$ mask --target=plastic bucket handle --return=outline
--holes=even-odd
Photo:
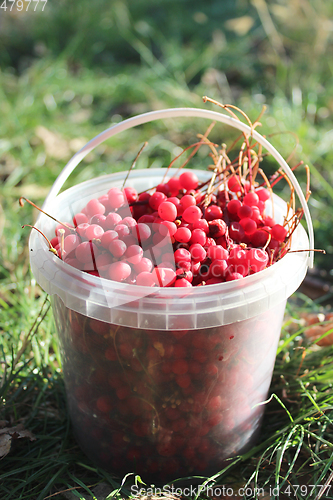
[[[121,132],[133,127],[146,123],[160,119],[168,118],[187,117],[205,118],[226,124],[243,132],[251,136],[267,150],[276,160],[289,178],[298,196],[303,208],[308,230],[309,240],[309,249],[308,266],[312,269],[313,263],[314,235],[312,222],[310,212],[303,193],[299,184],[293,172],[279,152],[263,136],[246,124],[230,116],[214,111],[197,108],[171,108],[162,110],[144,113],[125,120],[108,128],[89,141],[86,145],[73,156],[56,179],[44,203],[43,208],[56,197],[68,177],[85,156],[91,152],[96,147],[107,139]]]

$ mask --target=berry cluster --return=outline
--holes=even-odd
[[[248,181],[242,183],[238,176],[231,176],[225,185],[220,185],[211,193],[207,188],[207,183],[200,184],[195,171],[185,171],[178,177],[173,177],[151,190],[138,194],[134,188],[128,187],[121,189],[114,187],[97,199],[91,199],[83,209],[73,217],[73,226],[59,224],[56,229],[56,235],[50,242],[59,255],[67,264],[92,274],[116,281],[145,286],[189,287],[214,284],[239,279],[262,270],[276,261],[287,239],[287,229],[265,213],[265,203],[270,197],[269,189],[262,187],[253,188]]]

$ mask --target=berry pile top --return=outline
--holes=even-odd
[[[207,189],[207,182],[200,183],[195,171],[186,171],[139,194],[134,187],[112,187],[103,195],[92,199],[72,218],[72,224],[58,224],[51,245],[60,259],[72,266],[91,274],[115,281],[151,287],[181,287],[204,286],[236,280],[261,271],[281,258],[286,252],[290,242],[289,226],[276,223],[272,217],[266,214],[266,202],[270,197],[269,189],[262,187],[254,187],[247,181],[243,182],[240,176],[231,176],[226,184],[219,182],[215,191]]]
[[[49,293],[59,295],[67,306],[80,313],[116,324],[138,327],[182,330],[184,323],[192,328],[215,326],[249,318],[282,302],[295,291],[304,277],[307,267],[307,252],[289,253],[271,266],[266,256],[261,262],[261,256],[268,254],[267,236],[263,246],[253,246],[234,241],[233,246],[225,247],[222,241],[227,241],[230,229],[225,219],[228,212],[222,203],[223,195],[204,209],[199,203],[190,205],[199,207],[203,216],[193,223],[178,223],[181,198],[178,204],[176,221],[163,220],[148,203],[135,203],[132,207],[143,212],[135,214],[130,211],[130,203],[109,211],[102,202],[106,202],[105,186],[121,189],[125,176],[123,172],[90,180],[75,186],[60,194],[45,209],[59,220],[70,222],[70,213],[75,215],[71,230],[63,228],[53,242],[60,253],[62,248],[64,262],[50,252],[38,233],[33,230],[30,241],[30,253],[32,270],[39,284]],[[151,198],[159,184],[165,184],[173,177],[178,177],[176,169],[149,169],[149,178],[144,170],[133,171],[130,178],[132,187],[143,197]],[[291,249],[307,249],[308,239],[305,230],[299,225],[292,236]],[[38,222],[38,228],[51,239],[58,224],[42,213]],[[275,221],[282,226],[288,205],[273,194]],[[182,240],[188,229],[191,234],[189,242],[180,242],[170,235],[170,226],[175,225]],[[212,175],[206,171],[195,171],[201,185],[208,185]],[[239,221],[232,216],[229,223],[237,234],[246,234]],[[236,265],[240,276],[228,282],[226,269]],[[265,269],[253,273],[253,263],[244,257],[244,249],[247,257],[253,256]],[[104,213],[89,214],[87,207],[100,204],[105,207]],[[138,274],[145,273],[140,279],[151,281],[133,285],[129,282],[134,273]],[[271,198],[265,202],[265,217],[272,217]],[[99,227],[99,238],[91,238],[90,230],[96,235],[94,225]],[[100,226],[105,217],[114,229]],[[79,219],[79,214],[90,218],[87,223]],[[67,261],[76,258],[78,269]],[[222,211],[218,220],[214,210]],[[193,194],[183,194],[184,202],[187,196],[193,198]],[[169,203],[176,197],[166,195]],[[139,222],[140,217],[145,217],[147,222]],[[131,273],[123,280],[124,274],[128,273],[130,267]],[[180,279],[183,286],[175,285]],[[85,229],[89,229],[88,235],[84,236]]]

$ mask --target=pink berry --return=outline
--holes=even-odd
[[[167,221],[163,221],[159,226],[158,230],[163,236],[170,235],[168,236],[173,236],[176,232],[177,231],[177,227],[175,223],[173,222]]]
[[[258,272],[262,270],[267,266],[268,260],[268,256],[267,252],[261,249],[255,248],[251,248],[248,252],[248,256],[251,269],[254,273]]]
[[[129,263],[132,264],[138,264],[141,260],[143,256],[143,252],[142,248],[138,245],[130,245],[132,246],[128,246],[127,250],[125,252],[124,256]]]
[[[119,282],[126,280],[130,275],[132,270],[128,263],[122,261],[118,261],[111,264],[108,269],[108,272],[110,279]]]
[[[83,263],[92,263],[95,258],[98,254],[98,249],[96,245],[94,243],[90,242],[83,242],[77,246],[75,250],[75,255],[78,261],[82,262]]]
[[[151,230],[149,226],[147,224],[143,223],[139,223],[134,227],[132,229],[132,233],[135,238],[136,236],[140,244],[141,243],[149,239],[151,235]]]
[[[75,226],[79,226],[78,225],[83,223],[87,223],[89,220],[86,214],[82,213],[77,213],[73,218],[73,222]]]
[[[105,206],[96,199],[93,199],[89,201],[86,206],[86,212],[89,218],[90,216],[90,219],[93,215],[98,214],[104,214],[105,212]]]
[[[118,234],[119,238],[123,238],[123,237],[128,235],[131,234],[131,229],[125,224],[118,224],[114,229]]]
[[[230,191],[235,193],[240,191],[241,189],[241,184],[238,178],[239,177],[234,176],[228,179],[228,188]]]
[[[112,230],[107,230],[109,231],[104,232],[100,239],[101,239],[101,244],[103,248],[108,249],[108,248],[110,244],[114,239],[118,239],[118,234],[116,231]]]
[[[127,248],[126,244],[121,240],[118,239],[114,239],[109,245],[109,250],[111,254],[115,257],[119,257],[123,256]]]
[[[227,231],[227,224],[221,219],[216,219],[208,222],[209,226],[210,234],[213,238],[218,238],[225,235]]]
[[[112,212],[110,212],[106,217],[106,219],[104,225],[104,229],[107,230],[113,230],[117,224],[118,225],[122,220],[122,218],[118,213]]]
[[[214,260],[213,260],[209,268],[209,276],[213,278],[220,278],[225,276],[226,270],[228,266],[227,261],[223,259],[216,259]]]
[[[192,287],[192,285],[189,281],[184,278],[181,278],[176,280],[174,286],[177,287],[188,287],[186,288]]]
[[[108,192],[109,204],[112,208],[112,209],[116,209],[121,207],[124,205],[125,201],[125,197],[121,190],[119,188],[113,187],[115,188],[111,188]]]
[[[269,233],[267,230],[259,229],[258,228],[251,236],[251,242],[254,247],[261,247],[265,246],[267,242],[269,237]]]
[[[234,247],[236,248],[231,249],[228,260],[228,265],[233,267],[234,272],[241,274],[243,276],[247,276],[249,269],[250,262],[249,259],[248,250],[243,249],[239,247]]]
[[[245,233],[242,227],[239,222],[235,221],[232,221],[229,227],[229,236],[237,243],[239,243],[244,239]]]
[[[76,229],[77,232],[81,238],[85,238],[85,233],[86,231],[89,227],[90,226],[89,223],[82,223],[78,225]]]
[[[155,279],[152,273],[143,271],[137,275],[136,282],[137,285],[142,286],[154,287],[155,285]]]
[[[113,261],[112,256],[108,253],[104,253],[97,256],[95,261],[97,270],[101,272],[108,268],[109,266]]]
[[[194,221],[192,226],[193,230],[196,229],[200,229],[205,232],[206,236],[209,232],[209,227],[208,223],[206,219],[199,219],[195,221]]]
[[[241,205],[237,211],[237,214],[240,219],[243,218],[251,218],[253,213],[251,207],[248,205],[243,205],[245,204]]]
[[[133,265],[134,269],[137,273],[138,275],[141,273],[145,272],[150,273],[153,267],[153,265],[150,259],[146,257],[142,257],[142,258],[138,263],[134,264]]]
[[[86,229],[85,233],[85,237],[89,240],[98,239],[100,239],[104,233],[104,231],[102,227],[96,224],[92,224]]]
[[[81,242],[81,240],[79,236],[75,234],[70,234],[72,235],[69,235],[64,238],[64,249],[67,254],[68,254],[76,248]]]
[[[270,194],[268,190],[269,189],[263,188],[259,188],[255,191],[259,198],[259,200],[264,202],[268,200],[270,198]]]
[[[137,221],[133,218],[128,216],[122,219],[122,224],[124,224],[131,228],[135,227],[137,225]]]
[[[177,195],[180,189],[180,182],[178,178],[172,177],[174,178],[170,178],[167,184],[168,184],[169,190],[172,196],[173,195]]]
[[[226,281],[231,281],[239,279],[242,279],[244,276],[241,274],[236,272],[231,272],[233,273],[227,274]]]
[[[212,246],[207,249],[207,257],[211,259],[213,261],[217,259],[220,260],[224,260],[228,258],[229,254],[227,250],[220,245],[214,245],[216,246]]]

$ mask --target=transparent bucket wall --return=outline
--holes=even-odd
[[[58,296],[53,295],[52,304],[61,346],[63,368],[69,409],[75,435],[82,449],[98,465],[120,475],[129,472],[136,472],[155,481],[163,481],[194,474],[210,475],[217,472],[223,465],[226,458],[239,454],[251,446],[257,438],[265,405],[256,406],[265,400],[268,394],[285,307],[285,302],[253,318],[213,328],[177,331],[144,330],[105,323],[75,312],[66,307]]]

